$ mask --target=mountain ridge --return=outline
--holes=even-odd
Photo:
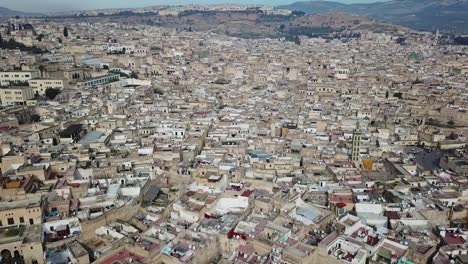
[[[44,15],[39,13],[25,12],[19,11],[10,9],[5,7],[0,6],[0,17],[18,16],[42,16]]]
[[[434,31],[438,30],[446,32],[457,33],[468,33],[468,0],[392,0],[392,1],[368,3],[347,4],[330,1],[309,1],[297,2],[287,5],[278,6],[275,8],[302,11],[308,14],[314,14],[330,12],[342,12],[377,19],[386,22],[396,24],[417,30],[428,31]]]

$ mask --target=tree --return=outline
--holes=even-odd
[[[14,50],[18,49],[22,51],[32,52],[34,54],[40,54],[48,52],[45,50],[43,50],[35,46],[26,46],[25,44],[17,42],[12,38],[7,41],[1,41],[0,44],[0,48],[3,49],[7,49]]]
[[[138,74],[134,71],[132,71],[130,75],[130,78],[137,79],[138,79]]]
[[[46,97],[50,100],[54,100],[58,94],[60,94],[61,91],[59,89],[51,88],[47,88],[45,92]]]
[[[68,29],[65,25],[63,32],[64,37],[67,38],[69,35]]]
[[[458,139],[458,135],[454,132],[451,132],[451,133],[448,137],[449,140],[454,140]]]
[[[448,126],[450,127],[454,127],[455,124],[453,120],[449,120],[447,123]]]
[[[37,114],[33,114],[32,116],[31,114],[31,122],[35,123],[40,121],[40,118],[42,118],[38,115]]]
[[[295,16],[304,16],[306,13],[302,11],[293,11],[291,14]]]
[[[293,42],[297,45],[300,45],[301,43],[301,42],[298,36],[297,35],[293,38]]]
[[[154,88],[153,90],[154,94],[161,95],[165,94],[164,93],[160,88]]]
[[[403,94],[400,92],[396,92],[398,93],[394,93],[394,97],[401,99],[402,99]]]

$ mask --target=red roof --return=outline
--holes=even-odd
[[[349,203],[353,203],[353,196],[350,194],[331,194],[329,199],[331,203],[332,202],[340,202]]]
[[[13,130],[18,128],[14,126],[3,126],[5,127],[0,127],[0,132],[3,132]]]
[[[230,240],[231,239],[235,236],[240,236],[240,238],[244,239],[242,240],[247,240],[247,236],[245,234],[237,233],[233,230],[235,230],[234,226],[228,233],[227,236]]]
[[[460,235],[447,232],[444,237],[443,239],[444,241],[447,245],[460,244],[464,244],[465,242],[465,240]]]
[[[249,255],[253,253],[254,252],[254,248],[251,246],[243,245],[239,245],[239,252],[245,253],[245,254]]]
[[[335,205],[339,208],[343,208],[346,207],[346,203],[340,202]]]
[[[254,194],[254,190],[248,190],[244,191],[241,195],[241,196],[246,197],[250,197],[252,194],[253,192]]]
[[[396,220],[400,219],[400,217],[398,213],[393,211],[387,211],[386,213],[387,217],[391,220]]]
[[[126,250],[123,250],[113,255],[101,262],[103,264],[112,264],[118,262],[123,262],[121,261],[132,259],[132,261],[137,261],[139,262],[143,260],[145,258],[144,257],[131,253]]]

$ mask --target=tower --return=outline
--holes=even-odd
[[[356,163],[360,161],[360,150],[362,133],[360,129],[359,122],[357,122],[356,128],[353,132],[352,141],[352,159],[353,163]]]

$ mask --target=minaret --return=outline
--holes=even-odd
[[[362,134],[360,129],[359,120],[356,125],[356,129],[353,131],[352,142],[352,159],[353,163],[356,163],[360,161],[360,152],[361,140]]]

